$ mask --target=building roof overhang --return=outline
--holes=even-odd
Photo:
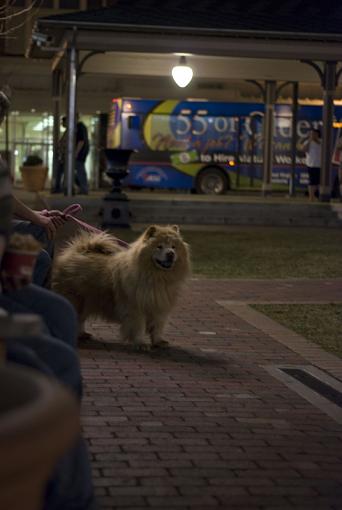
[[[224,56],[262,58],[272,58],[301,60],[305,59],[322,60],[340,60],[342,55],[342,36],[325,38],[313,33],[311,38],[307,34],[273,33],[275,32],[255,33],[251,32],[198,30],[191,29],[182,31],[161,27],[106,25],[95,24],[91,26],[86,23],[52,23],[48,20],[40,19],[35,27],[35,31],[45,33],[53,45],[38,45],[32,37],[27,56],[35,58],[45,58],[50,54],[74,41],[77,49],[93,51],[128,51],[150,53],[157,52],[174,53],[190,53],[215,56]]]
[[[126,52],[150,54],[187,54],[215,57],[223,57],[290,60],[340,61],[342,54],[342,32],[339,34],[338,12],[333,21],[327,15],[324,19],[312,18],[306,23],[301,16],[283,17],[276,18],[276,14],[268,15],[267,11],[253,13],[240,19],[234,10],[228,16],[227,12],[204,15],[203,9],[193,11],[181,17],[181,11],[172,4],[152,15],[144,7],[144,0],[137,2],[133,0],[128,4],[118,0],[117,5],[111,8],[57,15],[38,19],[26,56],[37,58],[53,58],[53,67],[63,60],[63,56],[72,43],[79,51],[94,52]],[[38,33],[46,37],[46,42],[41,42],[34,36]],[[243,3],[250,4],[249,0],[239,0],[238,4]],[[182,0],[175,4],[184,4],[188,0]],[[231,0],[222,4],[234,4]],[[266,0],[260,0],[266,6]]]

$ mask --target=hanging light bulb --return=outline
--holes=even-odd
[[[177,85],[182,88],[186,87],[191,81],[193,76],[193,72],[192,68],[188,65],[187,65],[185,56],[181,56],[180,58],[179,65],[173,67],[172,72],[172,76]]]

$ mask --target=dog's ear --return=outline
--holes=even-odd
[[[171,229],[172,228],[178,235],[180,233],[180,229],[178,225],[172,225]]]
[[[156,230],[157,232],[157,227],[154,225],[150,225],[146,230],[144,234],[144,238],[147,239],[148,239],[155,236]]]

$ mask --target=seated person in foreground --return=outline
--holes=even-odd
[[[31,368],[57,380],[68,387],[80,401],[82,394],[82,383],[79,360],[75,347],[77,330],[77,320],[73,308],[66,300],[50,291],[30,284],[31,276],[27,270],[27,259],[21,265],[19,256],[14,263],[9,249],[6,255],[7,262],[3,257],[6,248],[11,227],[10,220],[12,203],[6,170],[0,161],[0,268],[1,275],[0,284],[0,310],[10,313],[34,313],[40,315],[44,323],[44,330],[38,335],[6,339],[6,359],[13,363]],[[56,465],[46,489],[43,510],[96,510],[89,458],[85,441],[80,436],[76,443]],[[23,240],[20,246],[18,237],[12,247],[17,254],[21,250],[34,254],[34,250],[38,253],[39,245],[32,237]]]

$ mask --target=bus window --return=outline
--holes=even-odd
[[[129,115],[128,118],[128,129],[134,129],[136,130],[140,128],[140,120],[139,116],[135,115]]]

